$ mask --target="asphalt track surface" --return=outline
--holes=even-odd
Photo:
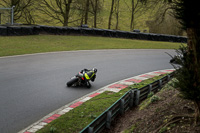
[[[164,52],[175,54],[174,50],[135,50],[104,50],[82,51],[60,52],[28,55],[22,56],[6,57],[0,58],[0,133],[14,133],[19,131],[42,118],[42,117],[59,108],[87,94],[111,83],[127,78],[151,71],[174,68],[168,63],[171,57]],[[66,83],[70,78],[79,72],[82,68],[91,68],[95,66],[98,70],[96,81],[92,83],[92,87],[89,89],[85,87],[67,88]]]

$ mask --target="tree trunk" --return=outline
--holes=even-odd
[[[134,27],[134,16],[135,6],[134,8],[135,4],[134,6],[134,0],[132,0],[132,9],[131,20],[130,27],[130,31],[133,31]]]
[[[111,28],[111,24],[113,11],[114,4],[115,0],[112,0],[111,8],[109,17],[108,28],[109,30]]]
[[[116,25],[115,29],[117,30],[118,29],[119,21],[119,1],[121,0],[117,0],[116,7],[115,5],[116,17]]]
[[[199,60],[200,57],[198,56],[200,55],[196,54],[200,52],[200,46],[199,48],[200,44],[200,29],[196,28],[188,28],[187,30],[188,44],[189,50],[192,50],[194,52],[194,56],[196,59],[194,60],[196,64],[200,63]]]
[[[98,0],[95,0],[94,14],[94,28],[98,27],[97,26],[97,16],[98,4]]]
[[[198,28],[187,28],[188,44],[188,49],[189,55],[192,60],[192,61],[189,65],[188,69],[193,73],[194,80],[191,85],[191,89],[195,89],[194,92],[198,90],[200,86],[200,29]],[[195,100],[194,102],[196,106],[195,107],[195,124],[199,124],[200,122],[200,102],[199,100]],[[198,93],[197,95],[199,95]]]
[[[82,13],[81,16],[81,20],[80,25],[83,25],[84,21],[84,13]]]
[[[196,125],[200,124],[200,101],[196,101],[194,102],[195,104],[195,125]]]
[[[88,17],[89,7],[89,0],[86,0],[86,6],[85,10],[86,8],[85,13],[85,24],[89,23],[86,21],[88,21]]]
[[[66,4],[65,7],[64,20],[63,26],[68,26],[68,12],[67,14],[68,10],[67,7],[68,9],[68,4]]]
[[[192,62],[193,61],[190,65],[191,72],[192,71],[193,71],[195,75],[194,76],[196,79],[196,83],[194,84],[194,88],[195,86],[197,90],[200,84],[200,68],[199,70],[200,66],[200,29],[196,28],[187,28],[187,32],[189,53],[192,58]]]
[[[63,25],[66,26],[68,26],[69,16],[70,8],[72,1],[73,0],[68,0],[68,2],[65,6],[65,10],[64,23]]]

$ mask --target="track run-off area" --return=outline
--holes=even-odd
[[[87,50],[79,51],[59,52],[55,52],[39,54],[34,54],[18,56],[4,57],[0,57],[0,119],[0,131],[3,133],[15,133],[25,128],[31,124],[37,121],[46,115],[55,110],[77,99],[102,87],[117,81],[144,73],[158,70],[174,68],[169,63],[171,57],[166,52],[172,55],[175,55],[175,50],[149,49],[150,50],[136,49],[121,49],[117,50]],[[85,68],[90,69],[94,67],[98,68],[97,77],[95,82],[91,82],[92,86],[90,89],[83,87],[70,88],[66,87],[66,82],[81,70]]]

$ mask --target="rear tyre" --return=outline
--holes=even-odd
[[[78,81],[78,78],[75,78],[71,79],[68,83],[67,81],[67,86],[70,87]]]

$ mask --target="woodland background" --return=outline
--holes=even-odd
[[[68,26],[75,27],[79,26],[83,24],[87,24],[91,28],[109,29],[129,31],[133,31],[133,29],[138,29],[143,32],[178,35],[185,35],[184,31],[180,27],[178,20],[173,17],[173,10],[170,9],[168,3],[158,0],[150,0],[144,3],[139,0],[0,0],[0,7],[11,7],[15,4],[15,12],[14,17],[15,23],[26,24],[51,25],[49,26]],[[5,10],[0,10],[0,14],[2,14],[1,20],[10,18],[11,17],[6,17],[2,15],[5,14]]]

